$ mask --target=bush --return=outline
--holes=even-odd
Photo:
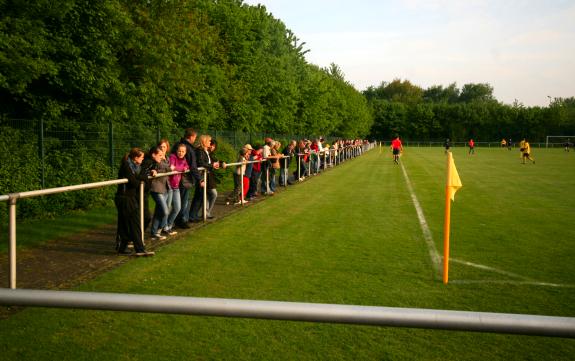
[[[27,132],[7,127],[0,127],[0,149],[8,161],[0,162],[0,194],[6,194],[41,189],[41,163],[38,153],[35,135],[31,132]],[[49,188],[95,182],[108,178],[110,173],[110,169],[103,160],[91,154],[79,145],[73,153],[57,149],[47,149],[45,153],[44,167],[45,177],[45,187]],[[20,200],[17,204],[17,219],[52,217],[72,210],[83,209],[105,204],[111,199],[115,190],[114,186],[90,190],[62,193],[53,195]],[[4,225],[7,221],[7,211],[0,211],[0,220]],[[6,209],[6,204],[2,204],[2,208]],[[19,144],[13,148],[12,144]]]

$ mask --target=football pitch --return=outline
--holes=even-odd
[[[91,291],[305,302],[528,314],[575,317],[575,153],[561,150],[532,149],[537,164],[521,164],[518,150],[478,148],[472,157],[461,147],[452,152],[463,185],[452,204],[450,282],[445,286],[441,280],[441,268],[446,157],[442,148],[406,148],[399,165],[394,165],[388,148],[377,149],[221,220],[160,249],[154,258],[136,259],[80,287],[78,291]],[[575,353],[575,339],[448,331],[189,316],[31,308],[0,321],[0,353],[3,359],[126,360],[228,359],[233,360],[527,360],[573,360]]]

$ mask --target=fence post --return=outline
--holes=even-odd
[[[204,179],[203,196],[203,222],[206,222],[207,218],[207,176],[208,170],[206,169],[204,169],[204,174],[203,181]]]
[[[266,195],[269,195],[270,191],[270,187],[269,186],[270,182],[269,173],[269,167],[270,163],[266,160]]]
[[[114,159],[113,138],[113,124],[111,119],[109,120],[108,129],[108,138],[109,162],[111,174],[113,177],[114,171]]]
[[[39,156],[41,164],[41,170],[40,168],[41,178],[41,188],[44,189],[45,187],[45,159],[44,138],[44,125],[43,118],[40,119],[39,136]]]
[[[243,164],[242,164],[239,165],[240,169],[240,192],[241,190],[240,198],[239,196],[241,206],[243,207],[245,202],[244,201],[244,172],[245,170]],[[242,163],[245,161],[246,160],[242,160]]]
[[[299,149],[298,151],[298,155],[297,153],[298,159],[298,181],[302,180],[301,179],[301,157],[299,153]]]
[[[140,204],[140,224],[141,236],[142,244],[144,244],[144,194],[144,181],[140,182],[139,196]]]
[[[9,243],[10,273],[9,271],[10,276],[9,287],[12,289],[16,289],[16,202],[17,198],[10,195],[9,202]]]

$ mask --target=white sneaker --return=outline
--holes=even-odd
[[[163,236],[159,233],[158,233],[152,236],[153,241],[154,240],[164,240],[168,237],[164,236]]]
[[[174,230],[170,229],[171,230],[164,230],[164,233],[170,236],[172,236],[178,234],[178,232]]]

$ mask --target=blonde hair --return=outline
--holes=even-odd
[[[210,146],[210,142],[212,138],[211,137],[210,135],[202,135],[199,137],[199,141],[202,148],[207,148]]]

